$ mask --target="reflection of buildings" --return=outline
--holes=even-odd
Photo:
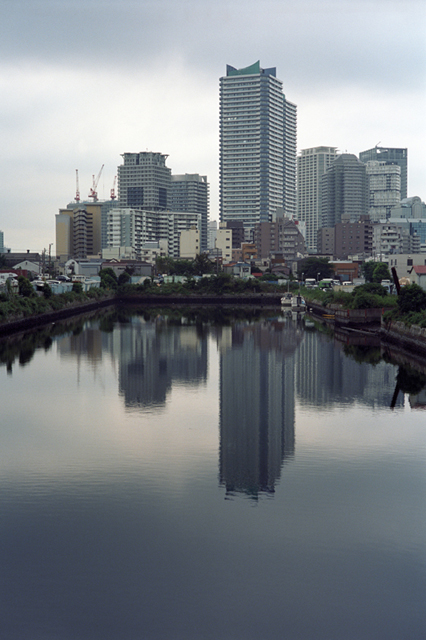
[[[301,401],[311,404],[318,408],[329,408],[331,404],[351,404],[358,402],[374,407],[389,407],[394,393],[396,372],[394,367],[381,360],[374,366],[368,363],[358,362],[351,358],[346,356],[342,350],[336,348],[336,344],[332,339],[318,333],[307,333],[304,340],[296,354],[296,391]],[[398,404],[403,403],[400,397]]]
[[[180,325],[176,326],[161,321],[145,323],[141,317],[133,317],[128,324],[121,325],[108,336],[110,341],[119,340],[119,348],[116,353],[119,364],[119,390],[124,397],[126,406],[134,407],[164,404],[173,382],[198,385],[207,378],[207,337],[197,335],[194,327]]]
[[[58,351],[62,357],[85,358],[93,364],[100,363],[107,353],[118,365],[119,392],[124,396],[126,406],[131,407],[160,406],[165,404],[167,394],[175,382],[180,382],[186,385],[197,385],[207,380],[207,335],[199,335],[193,326],[168,324],[164,319],[146,322],[140,316],[133,316],[122,322],[116,322],[112,331],[104,333],[97,328],[85,327],[81,333],[62,337],[58,342]]]
[[[279,477],[282,463],[285,458],[293,455],[295,442],[294,433],[294,352],[302,337],[295,326],[266,322],[253,325],[242,323],[223,329],[220,341],[221,356],[220,361],[220,482],[226,486],[227,492],[240,491],[255,496],[260,492],[272,493]]]
[[[97,328],[85,327],[84,329],[71,334],[60,337],[58,341],[58,348],[61,358],[69,358],[86,359],[93,364],[101,361],[103,348],[102,335]]]

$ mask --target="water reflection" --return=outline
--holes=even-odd
[[[349,405],[359,403],[373,407],[389,407],[393,396],[395,385],[395,369],[382,359],[376,348],[350,347],[335,341],[331,335],[307,332],[296,356],[296,391],[300,402],[314,407],[319,410],[325,410],[334,404]],[[403,406],[403,397],[399,396],[396,401],[396,406]]]
[[[134,409],[165,405],[167,396],[174,383],[183,383],[196,386],[205,382],[207,375],[207,336],[196,332],[191,326],[174,325],[161,315],[147,321],[140,315],[128,316],[126,322],[117,322],[106,332],[87,330],[83,334],[66,336],[58,342],[58,350],[62,358],[74,357],[79,359],[82,353],[94,363],[104,357],[109,357],[118,367],[119,393],[124,399],[125,407]]]
[[[424,590],[425,582],[425,430],[423,416],[401,400],[407,392],[413,407],[425,402],[424,378],[409,371],[410,363],[392,354],[341,345],[331,337],[279,317],[231,317],[222,311],[105,313],[101,317],[67,324],[62,334],[55,327],[0,343],[2,425],[0,431],[0,509],[2,514],[0,553],[0,637],[8,640],[156,638],[245,640],[374,638],[380,640],[425,638]],[[396,381],[400,387],[396,412],[388,410]]]
[[[303,333],[299,326],[291,322],[271,321],[255,324],[239,323],[223,330],[219,340],[220,358],[220,483],[226,487],[227,493],[242,492],[256,498],[261,491],[271,495],[280,476],[282,463],[293,456],[295,447],[294,354],[303,337]]]

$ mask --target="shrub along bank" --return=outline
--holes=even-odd
[[[379,284],[375,283],[368,283],[354,288],[352,292],[328,290],[310,289],[304,289],[303,294],[306,300],[314,302],[315,300],[324,306],[338,305],[342,308],[349,309],[358,309],[381,308],[394,309],[397,304],[397,300],[395,296],[389,295],[386,289]]]

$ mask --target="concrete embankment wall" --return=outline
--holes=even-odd
[[[207,305],[224,305],[275,306],[280,305],[281,295],[273,294],[253,294],[249,296],[222,295],[218,296],[193,296],[129,295],[118,297],[113,294],[103,299],[78,303],[73,303],[62,309],[28,317],[6,321],[0,324],[0,337],[23,331],[27,331],[60,320],[106,307],[121,304],[134,304],[150,306],[155,305],[167,306]]]
[[[381,340],[413,353],[420,353],[422,358],[426,358],[426,328],[422,328],[416,325],[407,326],[404,323],[395,321],[386,323],[382,321],[380,334]]]
[[[0,337],[23,331],[26,331],[48,324],[80,314],[86,313],[92,311],[115,304],[115,298],[113,296],[99,300],[76,303],[73,303],[64,308],[37,315],[30,316],[25,318],[11,320],[3,322],[0,326]]]

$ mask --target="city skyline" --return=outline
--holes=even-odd
[[[335,146],[341,152],[355,153],[378,146],[409,148],[408,196],[426,197],[423,161],[424,47],[422,35],[425,22],[424,3],[410,0],[402,6],[395,2],[302,2],[297,4],[265,2],[260,6],[249,3],[166,2],[138,4],[125,0],[119,6],[112,3],[44,0],[15,2],[2,1],[3,17],[1,28],[2,142],[3,208],[0,223],[5,245],[15,250],[40,250],[55,240],[54,217],[60,207],[75,196],[75,169],[79,170],[81,198],[86,200],[93,178],[105,164],[98,188],[99,198],[108,198],[123,152],[147,150],[169,155],[168,164],[175,174],[196,173],[207,176],[210,186],[210,219],[218,219],[219,78],[224,75],[227,62],[239,69],[259,58],[265,67],[276,66],[286,94],[298,107],[298,150],[319,146]],[[138,41],[138,48],[116,46],[119,41]],[[372,42],[378,46],[373,57]]]

